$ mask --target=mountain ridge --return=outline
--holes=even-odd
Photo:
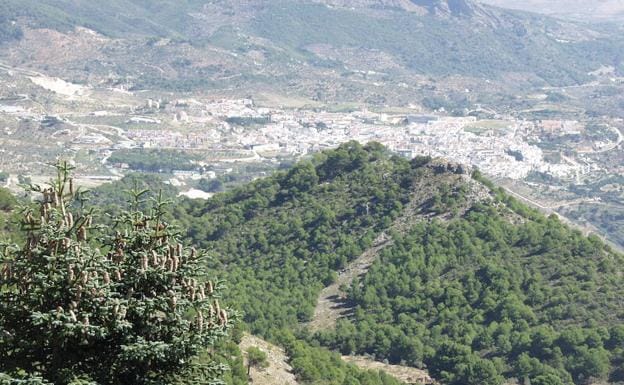
[[[497,6],[547,14],[559,17],[569,18],[581,21],[590,21],[602,22],[615,21],[621,23],[624,19],[624,3],[619,0],[605,0],[590,2],[579,0],[530,0],[522,2],[518,2],[514,0],[481,0],[481,2]]]
[[[349,8],[367,7],[377,9],[400,9],[422,15],[427,14],[453,16],[471,16],[478,12],[482,12],[484,7],[470,0],[316,0],[317,2],[328,5]]]
[[[465,0],[376,0],[270,1],[260,0],[163,2],[161,7],[148,6],[136,0],[117,0],[105,5],[85,1],[77,8],[70,2],[4,0],[8,5],[0,22],[7,26],[0,60],[17,67],[22,65],[79,83],[128,84],[134,89],[193,90],[205,88],[241,88],[270,89],[281,94],[295,94],[323,100],[388,100],[393,93],[401,92],[403,99],[422,93],[418,88],[426,77],[442,80],[453,76],[497,82],[508,76],[524,80],[526,85],[563,85],[583,83],[591,79],[589,73],[605,65],[621,70],[620,40],[606,38],[602,31],[547,17],[500,9]],[[375,80],[360,79],[359,71],[386,74],[380,90]],[[79,32],[78,26],[101,34],[104,40]],[[89,57],[81,56],[71,47],[80,43]],[[414,88],[398,87],[398,83],[417,84]],[[76,38],[81,41],[70,44],[65,42]],[[349,92],[344,97],[331,95]]]
[[[318,155],[268,179],[260,180],[207,202],[184,201],[175,216],[188,225],[190,239],[208,248],[213,256],[211,267],[223,274],[235,290],[230,301],[240,304],[252,332],[269,339],[280,339],[280,330],[299,330],[314,345],[328,346],[344,355],[367,355],[381,361],[427,369],[435,379],[450,385],[498,385],[517,377],[539,384],[582,384],[599,379],[616,383],[624,379],[620,357],[624,334],[623,284],[620,280],[624,258],[594,236],[586,237],[562,223],[554,216],[546,217],[520,203],[476,172],[422,156],[410,161],[392,155],[374,143],[364,146],[352,142]],[[383,231],[390,231],[394,242],[378,250],[371,265],[347,287],[341,287],[350,311],[331,328],[307,329],[322,289],[340,281],[338,274],[366,250],[374,249]],[[406,232],[393,231],[392,224],[412,205],[424,219],[411,224]],[[485,199],[474,200],[466,178],[487,193]],[[309,362],[303,372],[314,378],[321,375]]]

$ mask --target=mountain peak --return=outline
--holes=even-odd
[[[426,8],[430,13],[447,15],[458,16],[471,16],[478,12],[480,7],[475,3],[469,0],[411,0],[410,2],[418,6]]]

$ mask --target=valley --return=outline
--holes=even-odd
[[[131,172],[147,172],[159,174],[184,195],[207,198],[223,187],[261,177],[279,167],[349,140],[377,141],[405,157],[426,156],[439,157],[479,169],[520,192],[525,185],[533,191],[531,200],[537,207],[547,206],[574,220],[571,209],[582,203],[606,205],[621,209],[621,185],[616,183],[622,171],[621,163],[604,161],[622,148],[624,124],[620,118],[566,116],[556,112],[548,119],[537,113],[496,112],[495,106],[482,106],[454,117],[442,108],[432,111],[415,102],[407,106],[372,107],[360,104],[326,104],[311,100],[295,99],[284,105],[270,94],[260,94],[255,98],[238,99],[202,93],[179,95],[153,91],[126,91],[115,88],[84,87],[38,73],[4,65],[1,70],[6,87],[1,96],[0,122],[4,125],[0,138],[11,145],[0,150],[0,170],[7,175],[1,182],[15,189],[19,180],[45,181],[50,175],[50,164],[59,156],[71,159],[77,167],[76,176],[80,184],[90,187],[116,180]],[[621,246],[621,236],[604,229],[600,217],[593,216],[594,227]],[[603,185],[610,180],[616,181],[608,191],[594,190],[593,185]],[[570,105],[566,98],[559,106]],[[186,154],[174,160],[171,155]],[[28,94],[16,94],[17,88]]]
[[[595,385],[624,383],[624,287],[622,283],[624,236],[624,43],[618,5],[607,0],[591,7],[592,21],[580,20],[585,4],[563,7],[560,3],[453,0],[112,0],[108,2],[57,0],[0,0],[0,311],[0,383],[42,385],[184,384],[391,385]],[[55,177],[59,196],[27,186],[45,185]],[[92,354],[106,348],[111,365]],[[178,268],[189,260],[198,270]],[[184,337],[170,341],[183,328]]]

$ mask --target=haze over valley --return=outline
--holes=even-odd
[[[599,0],[595,1],[563,0],[555,1],[531,0],[522,2],[506,0],[484,0],[481,2],[506,8],[519,9],[531,12],[543,13],[554,16],[572,18],[581,21],[612,21],[620,22],[624,20],[624,2],[621,0]]]

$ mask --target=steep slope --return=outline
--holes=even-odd
[[[547,218],[514,200],[475,173],[473,181],[467,181],[462,168],[420,157],[410,162],[387,154],[380,146],[349,143],[276,175],[204,203],[187,201],[173,213],[190,229],[189,237],[212,252],[211,267],[232,286],[230,302],[237,303],[252,331],[273,340],[286,341],[288,356],[300,354],[319,360],[323,353],[299,345],[288,336],[293,330],[305,338],[305,325],[313,318],[315,303],[324,289],[340,281],[338,273],[365,254],[366,265],[348,278],[352,282],[346,293],[345,304],[352,309],[330,329],[334,322],[315,324],[317,332],[310,341],[333,348],[346,355],[366,354],[378,360],[425,369],[441,382],[453,385],[499,384],[516,379],[537,384],[582,384],[594,381],[619,381],[623,380],[624,308],[623,256],[614,252],[596,237],[586,237],[552,217]],[[324,372],[311,359],[291,361],[292,365],[320,380]],[[384,233],[393,239],[386,245],[373,243],[384,239]]]
[[[494,204],[477,204],[463,215],[450,220],[416,224],[407,234],[396,236],[393,245],[383,250],[366,275],[351,285],[345,300],[356,308],[349,320],[339,320],[335,331],[317,333],[318,340],[346,353],[370,354],[380,360],[426,367],[433,376],[448,384],[498,384],[511,378],[526,379],[534,383],[585,383],[597,381],[622,381],[622,355],[624,308],[624,285],[621,280],[624,257],[613,252],[596,237],[585,238],[580,232],[570,230],[554,216],[546,218],[499,192]]]
[[[353,316],[354,303],[348,300],[347,294],[344,290],[365,275],[383,251],[390,247],[394,244],[394,237],[402,236],[418,223],[430,221],[436,219],[445,221],[462,214],[476,203],[491,201],[492,197],[486,187],[470,178],[468,174],[448,174],[437,176],[424,177],[414,181],[411,188],[410,200],[389,228],[381,232],[373,242],[372,246],[366,250],[359,256],[347,264],[345,268],[340,271],[336,280],[321,291],[312,319],[308,326],[312,332],[334,328],[338,319]],[[444,190],[466,193],[466,198],[458,207],[454,207],[455,215],[450,215],[446,210],[432,211],[428,202],[432,196],[442,194]],[[427,165],[429,171],[442,165],[433,162]]]

